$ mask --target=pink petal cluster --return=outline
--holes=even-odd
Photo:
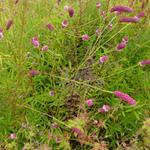
[[[118,16],[122,14],[122,11],[117,11],[116,16]]]
[[[103,18],[106,18],[106,14],[105,16],[103,9],[102,11],[101,9],[100,14],[103,15]]]
[[[65,20],[62,22],[62,26],[63,28],[67,26],[68,24],[67,20]]]
[[[6,30],[9,30],[13,22],[12,20],[9,20],[8,24],[7,22]]]
[[[101,30],[97,29],[96,32],[96,34],[100,34],[101,32]]]
[[[126,46],[126,42],[121,42],[120,44],[116,46],[116,50],[118,51],[124,49]]]
[[[44,133],[41,131],[39,131],[39,134],[42,135]]]
[[[46,44],[45,43],[42,49],[42,51],[46,51],[48,48]]]
[[[127,41],[128,43],[128,37],[125,37],[121,40],[126,43]]]
[[[73,127],[72,126],[72,130],[79,135],[81,135],[82,137],[83,133],[83,132],[77,128]]]
[[[31,43],[36,47],[40,47],[39,46],[38,38],[36,37],[35,37],[31,39]]]
[[[93,101],[90,99],[85,102],[89,105],[88,106],[92,107],[91,106],[93,105]]]
[[[30,52],[27,52],[26,58],[30,58]]]
[[[46,25],[49,30],[53,31],[54,30],[54,26],[53,28],[52,24],[48,24]]]
[[[108,26],[110,29],[111,32],[112,30],[113,25],[112,24],[108,24]]]
[[[49,95],[53,96],[55,94],[54,91],[50,91],[49,94]]]
[[[8,138],[12,139],[16,138],[17,134],[11,134]]]
[[[136,101],[128,95],[122,92],[118,91],[114,91],[114,95],[118,97],[119,98],[120,98],[130,104],[136,105]]]
[[[60,142],[61,140],[61,138],[59,136],[57,139],[56,137],[56,142]]]
[[[121,22],[125,22],[138,23],[139,22],[139,18],[135,17],[123,17],[118,21]]]
[[[90,37],[87,35],[82,35],[82,40],[88,40]]]
[[[104,63],[108,58],[108,56],[102,56],[104,57],[100,57],[99,60],[100,63]]]
[[[150,60],[147,60],[139,62],[140,66],[144,66],[150,64]]]
[[[111,10],[111,12],[118,11],[129,13],[130,13],[137,10],[133,9],[130,7],[119,5],[121,6],[114,6]]]
[[[144,12],[142,12],[136,15],[137,18],[141,18],[141,17],[145,16],[146,13]]]
[[[33,70],[28,73],[32,76],[37,75],[41,72],[34,70]]]
[[[4,39],[2,38],[4,37],[2,32],[0,32],[0,40]]]
[[[108,105],[102,105],[104,106],[100,108],[99,107],[98,112],[108,112],[110,110],[110,106]]]
[[[69,16],[72,18],[74,14],[74,11],[72,7],[70,7],[68,8]]]
[[[21,98],[24,96],[21,94],[20,93],[18,97]]]
[[[57,128],[58,124],[56,123],[55,123],[51,125],[55,128]]]
[[[101,7],[101,4],[98,2],[96,2],[96,7],[99,8]]]
[[[23,129],[25,126],[26,128],[26,123],[24,121],[22,124]]]
[[[66,5],[65,7],[64,5],[64,10],[68,10],[69,7]]]

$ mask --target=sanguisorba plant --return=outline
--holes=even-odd
[[[114,149],[120,146],[130,146],[130,141],[142,124],[143,119],[149,115],[149,101],[150,96],[149,89],[150,78],[149,73],[150,59],[148,50],[144,49],[149,42],[146,36],[149,25],[149,1],[125,1],[121,6],[118,1],[114,1],[68,0],[67,1],[61,0],[39,0],[35,1],[31,0],[7,0],[0,2],[1,9],[0,18],[0,63],[1,67],[0,72],[1,81],[0,94],[1,101],[0,110],[0,148],[7,149],[20,149],[24,150],[29,149],[95,149],[99,150],[106,149]],[[144,44],[142,38],[146,40]],[[145,52],[140,52],[142,48]]]

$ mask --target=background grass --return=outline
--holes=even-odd
[[[20,1],[15,6],[13,0],[7,0],[0,3],[0,7],[5,10],[0,12],[0,25],[3,29],[4,38],[0,42],[0,97],[1,101],[0,110],[0,144],[2,149],[22,149],[26,144],[26,149],[43,149],[48,146],[54,149],[90,149],[98,147],[101,149],[123,149],[122,145],[125,141],[127,147],[140,149],[144,149],[142,137],[136,133],[141,127],[143,122],[150,114],[150,93],[149,89],[150,79],[150,70],[149,65],[142,67],[131,67],[138,64],[140,61],[149,59],[150,53],[150,42],[149,37],[150,31],[149,12],[150,8],[148,2],[145,9],[147,15],[139,20],[141,21],[136,24],[127,23],[119,24],[118,21],[121,16],[133,16],[142,11],[141,8],[143,1],[135,1],[132,7],[138,10],[130,14],[126,14],[116,17],[114,13],[110,13],[110,9],[115,5],[123,5],[130,6],[130,1],[101,1],[101,9],[96,9],[96,1],[86,0],[62,1],[59,6],[55,0]],[[137,105],[133,106],[119,99],[110,93],[100,91],[100,89],[111,91],[121,91],[128,94],[137,101]],[[118,52],[114,49],[122,40],[126,35],[129,39],[127,46],[123,51]],[[67,11],[63,10],[66,4],[74,9],[74,16],[70,18]],[[30,41],[34,37],[38,37],[40,44],[39,48],[34,48]],[[77,136],[70,128],[75,126],[84,133],[84,137]],[[104,105],[110,105],[111,109],[106,113],[99,113],[98,109]],[[104,65],[98,63],[99,58],[106,55],[110,56],[108,60]],[[29,74],[29,70],[39,70],[40,74],[31,78]],[[5,29],[7,24],[10,19],[14,19],[10,31]],[[81,35],[88,34],[91,38],[87,41],[82,41]],[[62,28],[61,22],[66,19],[68,20],[68,27]],[[45,25],[50,22],[54,27],[54,31],[50,31]],[[11,133],[17,133],[17,139],[7,139]],[[87,99],[92,99],[94,103],[90,108],[86,103]],[[102,9],[107,16],[105,20],[99,12]],[[44,52],[41,49],[44,44],[48,45],[48,50]],[[103,30],[99,36],[94,33],[97,29]],[[113,24],[113,30],[109,32],[108,24]],[[53,122],[59,123],[56,129],[52,127]],[[55,93],[52,97],[48,94],[52,89]],[[20,127],[23,122],[27,124],[26,128]],[[31,58],[26,58],[27,52],[30,52]],[[58,137],[62,138],[60,142],[55,141]],[[50,40],[54,41],[52,45],[49,44]],[[64,15],[58,15],[61,10]],[[17,97],[22,94],[22,98]],[[42,136],[38,133],[42,131]],[[97,39],[100,39],[97,43]]]

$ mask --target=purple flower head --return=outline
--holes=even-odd
[[[16,138],[17,134],[11,134],[8,138],[12,139]]]
[[[92,107],[91,106],[93,105],[93,101],[90,99],[85,102],[89,105],[88,106]]]
[[[63,15],[63,13],[61,12],[59,12],[59,15]]]
[[[3,30],[2,26],[1,28],[0,26],[0,32],[4,31]]]
[[[101,30],[97,29],[96,32],[96,34],[100,34],[101,32]]]
[[[150,64],[150,60],[147,60],[139,62],[140,66],[144,66]]]
[[[53,31],[54,29],[54,27],[50,24],[45,25],[49,28],[49,30]]]
[[[102,105],[104,106],[100,108],[99,107],[98,112],[108,112],[110,110],[110,106],[108,105]]]
[[[141,17],[145,16],[145,12],[142,12],[136,15],[137,18],[141,18]]]
[[[101,4],[98,2],[96,2],[96,7],[99,8],[101,7]]]
[[[104,11],[102,9],[100,12],[101,15],[104,15]]]
[[[22,124],[23,129],[25,126],[26,128],[26,123],[24,121]]]
[[[119,98],[120,98],[130,104],[136,105],[136,101],[133,99],[128,95],[122,92],[118,91],[114,91],[114,95],[118,97]]]
[[[48,48],[46,44],[45,43],[42,49],[42,51],[46,51]]]
[[[118,51],[125,48],[126,47],[126,43],[125,42],[121,42],[120,44],[116,46],[116,50]]]
[[[79,135],[81,135],[82,137],[83,133],[83,132],[77,128],[73,127],[72,126],[72,130]]]
[[[54,91],[50,91],[49,94],[51,96],[53,96],[55,94]]]
[[[128,43],[128,37],[125,37],[121,40],[126,43],[127,41]]]
[[[74,14],[74,11],[72,7],[70,7],[68,8],[69,16],[72,18]]]
[[[33,37],[31,40],[31,42],[35,47],[39,47],[38,37],[37,39],[37,37]]]
[[[104,57],[100,57],[99,61],[100,63],[104,63],[108,58],[108,56],[102,56]]]
[[[28,73],[32,76],[37,75],[41,72],[34,70],[33,70]]]
[[[61,1],[62,0],[57,0],[57,4],[59,5]]]
[[[87,35],[82,35],[82,40],[88,40],[90,37]]]
[[[30,58],[30,52],[27,52],[26,58]]]
[[[9,30],[13,22],[12,20],[9,20],[8,24],[7,22],[6,30]]]
[[[112,24],[108,24],[108,27],[111,28],[114,26]]]
[[[65,20],[62,22],[62,26],[63,28],[67,26],[68,24],[67,20]]]
[[[44,133],[41,131],[38,133],[41,135]]]
[[[20,0],[15,0],[15,4],[17,4],[19,1]]]
[[[56,123],[55,123],[51,125],[55,128],[57,128],[58,124]]]
[[[60,142],[61,140],[61,138],[59,136],[57,139],[56,137],[56,142]]]
[[[116,14],[116,16],[118,16],[122,14],[122,11],[117,11]]]
[[[129,13],[134,12],[132,11],[136,11],[136,10],[129,7],[120,5],[121,6],[114,6],[111,10],[111,12],[118,11]]]
[[[68,10],[69,7],[66,5],[65,7],[64,5],[64,10]]]
[[[24,96],[21,94],[20,93],[18,97],[21,98]]]
[[[125,22],[138,23],[139,22],[139,18],[135,17],[123,17],[118,21],[121,22]]]
[[[0,40],[4,39],[2,38],[4,37],[2,32],[0,32]]]

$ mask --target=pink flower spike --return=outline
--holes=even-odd
[[[30,52],[27,52],[26,58],[30,58]]]
[[[7,30],[9,30],[13,22],[11,19],[7,24],[6,29]]]
[[[139,18],[135,17],[123,17],[118,21],[121,22],[125,22],[138,23],[139,22]]]
[[[54,29],[54,27],[50,24],[45,25],[49,28],[49,30],[53,31]]]
[[[141,17],[145,16],[146,13],[144,12],[142,12],[136,15],[137,18],[141,18]]]
[[[114,95],[118,97],[119,98],[120,98],[130,104],[136,105],[136,101],[133,99],[128,95],[122,92],[118,91],[114,91]]]
[[[86,101],[89,107],[91,107],[93,105],[93,101],[90,99]]]
[[[56,123],[55,122],[52,126],[55,128],[57,128],[58,124]]]
[[[77,133],[77,134],[82,136],[83,134],[83,132],[77,128],[73,127],[72,128],[73,132]]]
[[[38,133],[41,135],[44,133],[41,131]]]
[[[57,139],[56,137],[56,142],[60,142],[61,140],[61,138],[59,136]]]
[[[46,51],[48,49],[47,45],[44,44],[43,49],[42,47],[42,51]]]
[[[39,42],[34,40],[33,42],[32,40],[32,44],[36,47],[39,47]]]
[[[98,29],[97,31],[96,29],[96,34],[100,34],[101,32],[102,31]]]
[[[139,62],[140,66],[144,66],[150,64],[150,60],[147,60]]]
[[[11,134],[8,138],[12,139],[16,138],[17,134]]]
[[[120,44],[116,46],[116,50],[118,51],[125,48],[126,46],[126,44],[127,43],[124,42],[120,43]]]
[[[34,70],[33,70],[28,73],[32,76],[37,75],[41,72]]]
[[[24,96],[21,94],[20,93],[18,97],[21,98]]]
[[[101,15],[104,15],[104,11],[102,9],[100,12]]]
[[[99,61],[100,63],[104,63],[108,58],[108,56],[102,56],[104,57],[100,57]]]
[[[72,18],[74,14],[74,11],[72,7],[70,7],[68,8],[69,16]]]
[[[65,20],[62,22],[62,26],[63,28],[67,26],[68,24],[67,20]]]
[[[26,128],[26,123],[24,121],[22,124],[23,129],[25,126]]]
[[[2,38],[4,37],[2,32],[0,32],[0,40],[4,39]]]
[[[49,94],[51,96],[53,96],[55,94],[54,91],[50,91]]]
[[[101,6],[101,5],[98,1],[96,4],[97,8],[100,8]]]
[[[82,40],[88,40],[90,37],[87,35],[82,35]]]
[[[103,105],[103,110],[106,112],[110,110],[110,106],[108,105]]]
[[[59,15],[63,15],[63,13],[61,12],[59,12]]]
[[[136,10],[129,7],[120,5],[121,6],[114,6],[111,10],[111,12],[118,11],[129,13],[134,12],[132,11],[136,11]]]
[[[116,16],[118,16],[122,14],[122,11],[117,11]]]
[[[64,5],[64,10],[68,10],[69,7],[66,5],[65,7]]]
[[[103,107],[102,107],[98,109],[98,112],[104,112],[104,111]]]
[[[108,27],[111,28],[114,26],[112,24],[108,24]]]
[[[128,42],[128,37],[125,37],[121,40],[124,42]]]

